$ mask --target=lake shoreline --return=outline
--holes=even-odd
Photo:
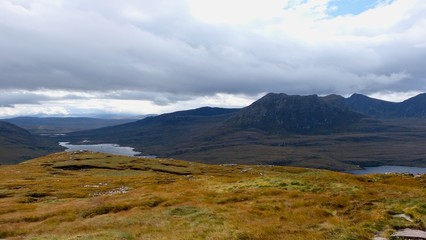
[[[389,165],[382,165],[384,166],[367,167],[363,167],[363,169],[357,170],[346,171],[344,172],[356,175],[373,174],[386,174],[391,173],[408,174],[419,175],[426,174],[426,168],[420,167],[401,166],[393,165],[395,166]]]
[[[117,144],[110,143],[96,144],[70,144],[70,142],[59,142],[58,144],[63,147],[65,147],[67,152],[74,151],[89,151],[98,152],[117,155],[127,156],[148,158],[154,158],[157,156],[146,156],[142,155],[142,152],[135,151],[132,147],[121,146]]]
[[[66,148],[65,152],[66,151],[79,151],[83,150],[118,155],[138,157],[145,158],[156,158],[156,156],[150,156],[142,155],[142,152],[135,151],[133,147],[120,146],[119,144],[110,143],[96,144],[90,144],[89,145],[90,141],[84,141],[88,144],[70,144],[70,142],[59,142],[59,145]],[[342,171],[341,172],[357,175],[372,174],[382,174],[393,173],[408,174],[419,175],[426,174],[426,168],[420,167],[398,166],[382,165],[384,166],[364,167],[361,169],[356,170]]]

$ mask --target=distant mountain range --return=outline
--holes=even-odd
[[[122,124],[138,120],[136,119],[104,119],[96,118],[74,117],[64,117],[66,118],[58,117],[15,117],[17,118],[5,119],[3,121],[11,123],[30,131],[31,133],[38,134],[54,134],[93,129]]]
[[[57,142],[52,139],[40,137],[32,134],[26,130],[6,122],[0,121],[0,164],[9,164],[21,162],[30,159],[46,155],[50,153],[60,151],[64,149],[62,147],[58,146]]]
[[[421,94],[400,103],[389,102],[372,98],[359,94],[354,94],[348,98],[337,95],[330,95],[322,97],[316,95],[304,96],[270,93],[245,108],[239,109],[230,109],[206,107],[149,117],[136,121],[129,119],[59,118],[45,118],[23,117],[6,120],[19,126],[1,122],[0,127],[0,164],[14,163],[63,149],[57,146],[57,141],[70,141],[76,144],[86,139],[96,143],[115,143],[126,146],[131,146],[148,155],[201,161],[209,163],[238,163],[288,165],[342,170],[355,169],[360,166],[393,165],[426,166],[426,98],[426,94]],[[34,135],[41,133],[67,133],[67,136],[58,138],[44,138]]]
[[[423,146],[426,142],[426,124],[423,120],[426,115],[425,95],[420,95],[400,103],[392,103],[357,94],[347,98],[336,95],[321,97],[315,95],[307,96],[296,96],[270,93],[243,109],[203,108],[160,115],[121,125],[71,133],[64,139],[76,143],[83,140],[90,140],[96,143],[115,143],[134,147],[145,154],[201,161],[211,163],[242,163],[288,165],[323,168],[338,170],[356,169],[358,165],[371,166],[384,164],[426,166],[426,151]]]

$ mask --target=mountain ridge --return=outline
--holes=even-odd
[[[363,116],[353,112],[345,108],[338,107],[325,101],[316,95],[305,96],[269,93],[249,106],[238,112],[233,118],[228,120],[229,123],[237,127],[247,128],[254,127],[268,132],[287,133],[312,133],[332,131],[342,129],[347,126],[359,121]]]
[[[354,111],[373,117],[381,119],[387,119],[410,118],[426,118],[426,93],[419,94],[401,102],[391,102],[373,98],[360,94],[355,93],[351,96],[345,100],[345,104]]]
[[[314,95],[304,96],[270,93],[247,107],[240,109],[230,109],[205,107],[160,115],[118,125],[89,130],[67,133],[67,136],[47,139],[41,138],[21,145],[15,142],[20,147],[17,151],[2,150],[2,155],[16,156],[12,160],[3,156],[2,163],[17,163],[41,153],[48,153],[62,150],[56,145],[57,141],[67,141],[78,144],[88,140],[92,143],[113,143],[132,147],[146,155],[155,155],[160,157],[177,158],[220,164],[227,163],[266,164],[321,168],[342,171],[356,169],[362,166],[394,165],[415,166],[426,166],[426,153],[423,149],[426,142],[426,126],[423,115],[425,93],[398,103],[393,103],[370,98],[364,95],[356,94],[348,98],[337,95],[320,96]],[[376,118],[360,112],[372,112],[381,116],[404,116],[397,118]],[[360,106],[366,106],[370,108],[353,110],[356,102]],[[406,111],[396,111],[404,106]],[[40,143],[48,144],[41,147]],[[382,112],[389,111],[387,115]]]
[[[177,158],[216,164],[231,163],[287,165],[293,166],[322,168],[342,171],[367,166],[389,165],[426,166],[426,154],[423,147],[426,142],[426,124],[420,119],[413,121],[409,119],[385,120],[378,120],[366,115],[355,112],[348,106],[342,96],[332,95],[321,97],[315,95],[307,96],[295,96],[271,93],[243,109],[202,108],[165,114],[122,125],[93,130],[70,133],[62,140],[77,143],[87,139],[95,143],[113,143],[132,147],[146,155],[155,155],[160,157]]]

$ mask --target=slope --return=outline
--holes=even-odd
[[[393,119],[416,118],[426,118],[426,94],[420,94],[404,101],[397,103],[393,102],[389,102],[377,99],[371,98],[367,96],[359,94],[353,94],[352,96],[345,100],[345,104],[354,111],[377,118],[382,119]]]
[[[64,148],[58,146],[57,142],[47,138],[43,138],[38,136],[33,135],[27,131],[12,124],[0,121],[0,164],[9,164],[16,163],[36,157],[41,156],[57,151],[60,151]]]
[[[375,236],[387,237],[400,228],[425,229],[426,223],[425,186],[426,176],[416,177],[401,174],[358,176],[321,170],[271,166],[221,166],[166,159],[145,159],[84,152],[80,153],[59,153],[11,166],[0,166],[0,238],[21,239],[220,239],[252,239],[256,240],[281,239],[302,239],[306,240],[321,239],[371,239]],[[401,214],[408,216],[411,221],[401,218]]]
[[[406,100],[399,104],[401,107],[398,109],[397,116],[404,118],[425,118],[426,116],[426,93],[423,93],[411,98]]]
[[[201,135],[205,134],[212,128],[216,127],[238,109],[226,109],[206,107],[192,110],[175,112],[154,117],[150,117],[134,122],[117,126],[110,127],[93,130],[71,133],[66,136],[67,140],[75,141],[89,139],[93,142],[111,142],[126,145],[142,144],[144,147],[169,146],[173,146],[183,142],[191,141]],[[154,151],[151,148],[150,152]]]
[[[291,96],[284,94],[278,94],[270,93],[265,96],[237,113],[237,114],[227,121],[230,125],[241,129],[252,128],[257,128],[272,133],[298,133],[311,134],[321,132],[329,132],[342,130],[355,123],[360,121],[363,116],[345,108],[338,107],[329,103],[316,95],[306,96]]]
[[[270,94],[241,110],[235,109],[221,109],[205,108],[166,114],[123,125],[95,130],[72,133],[68,134],[64,140],[76,143],[87,139],[95,143],[116,143],[121,145],[133,147],[147,155],[156,155],[160,157],[170,157],[201,161],[209,163],[231,163],[272,164],[324,168],[338,170],[356,169],[361,162],[379,162],[376,157],[372,159],[365,156],[365,151],[358,151],[354,157],[354,151],[347,151],[346,158],[340,158],[340,151],[334,152],[336,146],[350,149],[356,147],[360,140],[369,138],[368,132],[388,129],[377,122],[362,120],[362,115],[335,106],[316,96],[289,96],[281,94]],[[381,140],[369,146],[382,145]],[[412,164],[411,159],[403,160],[407,164]],[[350,136],[355,131],[358,135]]]

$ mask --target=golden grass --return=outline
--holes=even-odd
[[[12,166],[0,166],[0,238],[21,239],[370,239],[377,233],[390,234],[396,229],[407,227],[426,229],[426,176],[416,177],[405,175],[381,175],[359,176],[320,170],[270,166],[228,166],[210,165],[167,159],[143,159],[131,157],[113,156],[97,153],[58,153]],[[414,218],[413,223],[392,215],[404,213]]]

